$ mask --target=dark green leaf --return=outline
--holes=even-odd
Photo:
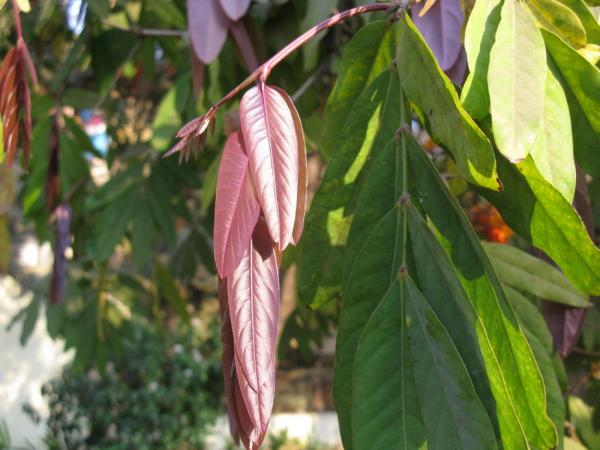
[[[409,146],[409,180],[413,200],[420,203],[435,228],[436,235],[454,265],[460,280],[472,303],[478,318],[476,333],[497,407],[497,413],[504,449],[523,449],[530,445],[542,448],[552,448],[556,443],[556,433],[550,419],[539,411],[545,411],[545,397],[542,379],[526,340],[520,331],[515,316],[495,275],[484,251],[466,216],[443,182],[424,151],[417,151],[414,146]]]
[[[461,174],[474,183],[493,189],[499,189],[495,159],[491,145],[487,138],[462,108],[453,85],[440,69],[433,54],[410,19],[406,16],[399,23],[399,34],[397,56],[400,81],[408,98],[416,104],[428,118],[430,130],[434,139],[448,150],[455,160]]]
[[[138,199],[134,207],[133,215],[132,234],[132,247],[133,261],[138,269],[143,270],[150,259],[152,252],[152,218],[149,212],[148,202],[144,199]]]
[[[154,274],[158,290],[162,298],[166,300],[168,303],[179,316],[183,318],[188,318],[189,314],[186,308],[186,301],[181,295],[178,287],[174,279],[166,268],[161,263],[157,262],[155,266]]]
[[[484,243],[484,247],[501,282],[519,291],[547,300],[575,307],[586,307],[589,302],[588,298],[575,289],[568,279],[558,270],[548,263],[512,246],[492,243]]]
[[[115,246],[124,235],[128,224],[130,220],[134,205],[137,200],[133,189],[130,189],[110,203],[101,214],[96,225],[97,237],[95,243],[96,246],[94,258],[99,261],[103,261],[109,258],[112,254]]]
[[[406,298],[406,284],[396,280],[373,311],[361,335],[356,351],[353,369],[354,380],[352,413],[353,445],[345,447],[358,450],[367,449],[394,449],[411,450],[427,447],[425,427],[421,416],[411,361],[411,352],[404,313]]]
[[[364,90],[377,76],[388,68],[392,62],[394,55],[394,42],[393,29],[388,22],[378,21],[368,24],[359,30],[351,41],[345,46],[340,67],[338,78],[328,99],[325,109],[323,134],[318,151],[328,159],[343,139],[342,132],[349,117]]]
[[[303,304],[318,307],[338,294],[341,287],[344,263],[344,250],[351,223],[354,200],[361,188],[364,175],[378,154],[393,136],[400,122],[399,94],[399,84],[395,71],[387,70],[374,80],[357,101],[340,135],[335,155],[328,167],[320,187],[312,203],[306,219],[305,231],[301,243],[302,252],[299,264],[299,296]]]

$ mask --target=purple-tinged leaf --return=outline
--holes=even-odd
[[[51,212],[55,210],[58,205],[61,184],[60,181],[60,176],[59,141],[59,131],[58,121],[55,119],[52,124],[49,147],[48,163],[46,175],[45,196],[47,210]]]
[[[462,47],[461,36],[461,29],[464,18],[464,15],[460,7],[459,0],[443,0],[437,2],[421,17],[419,14],[423,7],[423,3],[416,4],[412,9],[413,15],[413,21],[423,36],[435,55],[440,67],[445,71],[450,69],[454,64],[458,58]]]
[[[224,13],[221,6],[217,0],[188,0],[187,4],[188,14],[188,29],[191,42],[199,60],[205,64],[208,64],[215,60],[219,54],[226,39],[230,21]]]
[[[227,277],[238,266],[243,254],[247,252],[248,244],[258,220],[260,213],[260,207],[251,178],[246,151],[241,133],[237,132],[231,135],[226,142],[219,168],[217,181],[215,207],[214,238],[214,248],[216,267],[221,277]]]
[[[282,89],[276,87],[272,87],[279,92],[286,102],[292,114],[298,143],[298,179],[297,200],[296,213],[292,236],[292,242],[295,246],[299,241],[301,237],[303,229],[306,210],[308,184],[307,171],[307,161],[306,148],[304,134],[300,116],[290,96]]]
[[[202,92],[203,83],[204,79],[204,64],[198,59],[197,54],[193,47],[193,44],[190,45],[190,54],[192,73],[192,77],[194,97],[197,104],[198,103]]]
[[[253,47],[251,39],[243,22],[233,22],[230,27],[230,32],[241,55],[249,71],[254,71],[259,65],[257,57]]]
[[[467,74],[468,65],[467,60],[467,56],[465,50],[461,49],[458,59],[455,62],[452,67],[445,71],[446,75],[457,85],[462,86]]]
[[[237,371],[234,374],[236,410],[238,415],[240,427],[240,438],[244,446],[248,450],[258,450],[263,440],[264,440],[265,432],[261,433],[257,427],[253,423],[247,411],[241,391],[240,385],[238,381],[238,376]]]
[[[542,312],[554,341],[554,344],[562,358],[566,358],[570,353],[576,344],[581,332],[586,315],[587,309],[576,308],[549,302],[543,302],[542,307]]]
[[[54,213],[56,220],[56,237],[54,249],[54,257],[53,268],[50,291],[50,299],[52,304],[56,304],[61,303],[64,297],[66,282],[66,268],[67,262],[65,252],[71,241],[70,235],[71,217],[72,216],[71,209],[68,204],[62,203],[55,209]]]
[[[275,382],[275,351],[279,310],[279,277],[275,251],[265,223],[260,219],[239,265],[228,278],[228,296],[234,342],[236,371],[241,395],[254,428],[247,436],[255,444],[266,432],[272,411]]]
[[[249,7],[251,0],[220,0],[221,7],[225,13],[232,21],[236,21],[245,15]],[[214,1],[217,2],[217,0]]]
[[[218,290],[221,321],[221,331],[222,353],[221,358],[227,406],[227,410],[230,433],[235,443],[239,445],[240,433],[240,427],[235,397],[236,383],[234,359],[234,347],[232,327],[229,312],[227,290],[227,280],[219,278]]]
[[[293,116],[284,97],[275,89],[262,83],[246,92],[240,103],[240,118],[241,128],[248,153],[250,165],[258,196],[272,238],[282,251],[291,242],[296,214],[298,182],[298,138]]]

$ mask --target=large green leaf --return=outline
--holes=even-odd
[[[502,0],[478,0],[473,7],[466,26],[464,40],[464,44],[470,71],[461,93],[461,101],[465,109],[473,118],[481,119],[489,114],[489,96],[487,82],[487,76],[490,59],[490,51],[494,42],[496,30],[499,22]]]
[[[562,3],[568,6],[572,11],[576,13],[582,24],[586,32],[588,43],[600,45],[600,25],[590,9],[588,7],[583,0],[558,0]]]
[[[415,207],[410,205],[407,212],[409,236],[415,268],[413,276],[417,281],[424,296],[452,339],[458,349],[477,392],[496,428],[497,424],[495,406],[486,373],[481,353],[478,347],[476,333],[477,314],[458,278],[456,272],[444,250],[436,239]]]
[[[335,155],[329,164],[320,187],[312,203],[306,219],[305,231],[301,243],[302,251],[299,263],[299,296],[303,304],[317,307],[323,304],[340,292],[344,263],[344,251],[352,219],[353,200],[360,190],[364,173],[368,171],[372,161],[392,137],[400,122],[399,99],[399,83],[395,70],[387,70],[374,80],[356,102],[340,135]]]
[[[546,70],[546,53],[542,36],[529,12],[516,0],[505,0],[501,12],[501,18],[491,51],[488,75],[488,85],[494,138],[501,153],[514,163],[523,160],[529,153],[538,132],[543,111]]]
[[[369,24],[360,29],[344,49],[340,66],[338,78],[329,97],[325,108],[323,133],[319,146],[319,152],[328,159],[337,147],[347,120],[359,98],[369,83],[390,66],[394,56],[394,42],[393,29],[388,22],[377,21]]]
[[[561,85],[552,72],[547,70],[543,113],[538,133],[531,151],[532,158],[541,175],[561,193],[570,203],[574,197],[576,181],[576,172],[573,151],[573,141],[569,107],[566,96]]]
[[[557,36],[547,31],[543,31],[545,43],[565,82],[569,87],[571,92],[567,92],[568,98],[570,93],[577,101],[579,108],[570,105],[574,129],[574,136],[576,156],[584,162],[584,168],[590,172],[589,166],[598,169],[598,160],[600,160],[600,145],[598,145],[600,133],[600,70],[568,45]]]
[[[94,259],[98,261],[104,261],[112,255],[115,246],[123,236],[130,221],[136,199],[134,189],[130,189],[110,203],[101,214],[96,225],[96,230],[97,236],[95,242],[95,250]]]
[[[450,193],[424,151],[418,151],[409,146],[409,180],[413,199],[418,200],[435,228],[437,237],[454,265],[460,280],[472,303],[477,315],[476,332],[490,384],[497,406],[496,410],[504,449],[521,449],[533,446],[540,448],[552,448],[556,443],[556,433],[551,421],[545,414],[545,397],[542,379],[530,349],[518,325],[517,320],[494,273],[482,247],[466,216]]]
[[[404,311],[406,300],[406,285],[396,279],[368,320],[359,342],[353,368],[353,377],[355,381],[353,392],[354,404],[352,412],[353,434],[353,445],[344,445],[348,449],[393,449],[412,450],[428,448],[423,421],[421,416],[410,356],[410,346],[406,330]]]
[[[519,291],[547,300],[575,307],[584,307],[588,305],[589,301],[587,297],[581,294],[561,272],[548,263],[512,246],[492,243],[484,243],[484,247],[501,282]]]
[[[592,242],[579,216],[568,201],[541,176],[530,158],[516,165],[511,164],[502,158],[498,158],[499,174],[506,188],[501,194],[490,190],[482,190],[483,195],[498,208],[503,218],[510,227],[524,238],[550,256],[560,267],[573,284],[584,293],[594,295],[600,294],[600,252]]]
[[[401,275],[401,281],[405,290],[405,318],[413,365],[413,371],[423,418],[427,432],[429,449],[491,449],[496,448],[494,432],[488,416],[475,391],[459,353],[447,332],[410,277]]]
[[[397,49],[397,60],[401,84],[408,98],[416,104],[427,117],[429,127],[434,139],[448,150],[455,160],[461,174],[474,183],[493,189],[499,189],[494,155],[490,142],[464,110],[461,105],[453,85],[441,70],[429,48],[409,17],[405,16],[398,24],[399,34]]]
[[[404,243],[402,231],[403,216],[400,208],[393,208],[382,218],[365,242],[361,251],[349,276],[343,300],[343,306],[340,316],[337,333],[333,392],[342,438],[345,448],[352,448],[352,429],[351,425],[352,397],[352,370],[357,344],[362,331],[375,308],[378,300],[382,298],[398,272],[403,256]]]
[[[586,32],[582,23],[577,14],[557,0],[527,0],[527,3],[534,16],[540,25],[562,37],[566,41],[574,48],[580,48],[586,45],[587,41]]]

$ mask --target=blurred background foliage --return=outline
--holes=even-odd
[[[176,131],[227,93],[249,74],[243,58],[232,39],[227,41],[218,59],[200,70],[191,64],[184,0],[31,0],[31,12],[22,15],[24,34],[41,81],[33,93],[33,148],[29,173],[0,166],[0,271],[9,271],[35,292],[32,302],[15,317],[10,325],[21,327],[22,343],[26,343],[40,315],[45,315],[50,336],[65,339],[66,348],[75,350],[74,362],[43,390],[50,403],[47,443],[49,448],[148,449],[152,448],[201,449],[206,427],[224,412],[220,368],[217,287],[212,251],[213,202],[220,151],[226,135],[236,128],[236,101],[222,109],[200,157],[179,166],[175,158],[160,158],[173,143]],[[334,81],[343,46],[368,17],[346,21],[286,60],[273,71],[269,81],[290,93],[302,115],[315,191],[323,166],[316,147],[321,137],[323,108]],[[591,449],[600,447],[600,407],[590,408],[600,399],[600,314],[596,305],[590,310],[579,344],[566,362],[561,381],[564,394],[570,396],[570,423],[579,442]],[[334,333],[340,306],[333,301],[317,311],[295,306],[294,249],[290,249],[284,259],[284,289],[278,363],[282,370],[315,366],[325,339]],[[256,0],[242,20],[260,62],[336,8],[342,9],[361,2],[329,0]],[[482,239],[522,245],[496,212],[456,176],[456,168],[426,136],[422,141],[468,211]],[[16,244],[31,232],[38,240],[66,250],[67,265],[50,275],[25,269],[17,263]],[[9,4],[0,9],[0,54],[4,55],[16,40]],[[69,205],[71,230],[66,235],[58,227],[55,212],[57,205]],[[596,224],[600,224],[600,182],[595,179],[589,186]],[[63,296],[49,289],[52,281],[65,284]],[[273,440],[272,448],[285,448],[285,436]],[[194,93],[194,81],[203,83],[201,91]]]

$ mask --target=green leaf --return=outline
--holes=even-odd
[[[98,261],[104,261],[112,255],[115,246],[124,235],[128,224],[130,220],[134,205],[137,200],[133,189],[130,189],[122,195],[118,197],[105,208],[102,212],[96,224],[96,230],[95,251],[94,258]]]
[[[570,396],[568,400],[569,410],[572,420],[575,424],[577,431],[583,442],[589,449],[593,449],[600,448],[600,432],[595,431],[592,420],[594,409],[585,403],[582,399],[572,396]]]
[[[483,406],[478,398],[459,353],[447,332],[410,277],[400,274],[405,294],[405,320],[413,365],[413,372],[422,413],[428,437],[428,449],[491,449],[496,448],[496,442],[492,426]]]
[[[348,119],[362,93],[371,82],[391,65],[394,55],[394,44],[393,29],[387,21],[376,21],[363,26],[344,48],[338,78],[329,97],[325,108],[323,133],[318,150],[325,158],[329,158],[336,148],[338,143],[342,138],[341,133],[344,129]]]
[[[555,33],[560,36],[573,47],[577,49],[586,45],[587,41],[586,32],[582,23],[577,14],[557,0],[527,0],[527,3],[535,18],[541,26]]]
[[[215,199],[217,178],[222,152],[220,152],[213,160],[207,170],[201,187],[199,196],[200,208],[200,214],[205,217],[209,209],[212,205]]]
[[[40,296],[34,295],[28,306],[24,310],[24,318],[20,338],[20,342],[22,346],[25,346],[33,333],[38,319],[39,314],[42,301]]]
[[[465,110],[475,119],[481,119],[489,114],[489,97],[487,81],[488,70],[490,61],[490,52],[495,38],[495,34],[499,23],[502,0],[477,0],[468,19],[465,31],[464,42],[470,72],[464,84],[461,94],[461,101]]]
[[[398,449],[409,450],[427,448],[425,429],[421,416],[410,356],[411,352],[403,309],[406,302],[406,284],[396,280],[370,316],[358,343],[353,369],[354,382],[352,419],[353,437],[353,446],[346,444],[344,448],[363,449]]]
[[[345,291],[337,332],[333,392],[344,448],[352,448],[353,439],[352,435],[351,418],[353,403],[352,397],[353,375],[352,369],[359,338],[363,329],[377,305],[377,300],[382,298],[398,272],[402,259],[404,244],[402,232],[403,215],[400,208],[394,208],[383,217],[367,239],[351,271]]]
[[[588,7],[583,0],[558,0],[562,3],[569,7],[577,15],[583,26],[586,32],[588,43],[600,45],[600,25],[590,9]]]
[[[91,53],[93,73],[96,78],[99,94],[106,95],[119,75],[118,72],[122,65],[127,62],[138,45],[139,41],[137,37],[131,33],[124,31],[115,29],[111,29],[94,36],[91,42]]]
[[[532,244],[542,250],[555,261],[573,284],[583,293],[594,295],[600,294],[600,252],[591,240],[580,217],[566,199],[541,176],[530,158],[514,166],[500,157],[498,161],[499,174],[505,186],[503,193],[493,192],[489,190],[482,190],[482,194],[497,208],[508,225],[516,232]]]
[[[300,25],[300,32],[304,32],[316,24],[332,15],[338,4],[338,0],[307,0],[306,14]],[[326,33],[320,33],[303,46],[302,49],[304,60],[303,59],[304,70],[307,71],[314,69],[318,61],[318,53],[319,43],[323,38]]]
[[[573,151],[573,141],[569,108],[566,96],[559,81],[555,77],[550,69],[547,70],[543,113],[538,133],[531,151],[532,158],[541,175],[561,193],[567,201],[572,202],[575,193],[576,173]]]
[[[164,96],[157,109],[152,126],[153,131],[153,135],[150,142],[153,148],[160,151],[165,151],[171,143],[182,124],[181,114],[185,105],[184,101],[190,96],[190,74],[186,73],[177,79],[177,80]]]
[[[150,259],[152,252],[152,218],[149,212],[149,206],[146,199],[138,199],[134,207],[133,215],[132,234],[132,251],[134,263],[139,270],[143,270]]]
[[[490,384],[497,406],[496,410],[504,449],[521,449],[533,446],[540,448],[552,448],[556,443],[556,433],[550,419],[540,411],[545,411],[545,399],[543,382],[535,361],[524,336],[520,331],[514,314],[468,219],[448,190],[426,154],[410,145],[408,154],[411,194],[414,201],[418,200],[435,228],[436,236],[452,261],[461,282],[474,307],[478,319],[476,332]]]
[[[110,13],[110,6],[107,0],[88,0],[88,5],[92,13],[102,19],[106,18]]]
[[[482,243],[501,282],[517,290],[542,299],[580,308],[585,307],[589,304],[588,298],[579,292],[561,272],[548,263],[512,246],[492,243]]]
[[[161,25],[165,28],[185,29],[187,24],[185,16],[179,9],[175,3],[171,0],[146,0],[143,5]]]
[[[494,139],[501,153],[513,162],[521,161],[529,154],[539,129],[543,112],[546,71],[546,53],[542,36],[530,14],[521,3],[515,0],[505,0],[503,6],[494,44],[491,49],[488,82]]]
[[[583,128],[574,130],[575,150],[577,158],[584,161],[584,167],[587,171],[591,167],[597,168],[600,157],[600,145],[597,145],[600,134],[600,70],[555,35],[544,30],[543,34],[546,45],[561,74],[578,104],[579,108],[570,105],[574,126]],[[582,137],[578,136],[582,131],[586,134]],[[580,109],[583,114],[577,114]]]
[[[387,70],[376,78],[359,98],[351,112],[340,135],[335,155],[328,166],[322,182],[309,210],[306,220],[306,226],[301,243],[302,251],[299,262],[299,295],[301,302],[314,308],[318,307],[337,295],[341,288],[344,263],[344,251],[352,219],[353,203],[361,188],[364,175],[387,141],[392,138],[400,122],[399,83],[395,71]]]
[[[433,54],[410,19],[406,16],[398,23],[399,35],[397,47],[397,58],[400,81],[408,98],[422,110],[428,119],[432,137],[449,151],[455,160],[461,174],[474,183],[493,189],[499,189],[495,159],[490,142],[461,106],[453,85],[440,69]]]
[[[98,92],[91,90],[84,89],[78,88],[69,88],[64,91],[61,98],[63,104],[70,106],[77,109],[94,108],[100,99]]]
[[[414,206],[410,205],[407,210],[408,228],[415,270],[413,275],[418,283],[423,295],[447,331],[454,344],[457,348],[464,363],[477,393],[497,430],[497,421],[494,401],[486,374],[483,359],[477,341],[476,331],[477,323],[477,314],[458,278],[456,272],[444,250],[426,224],[424,220]]]
[[[189,318],[189,314],[186,308],[186,301],[181,295],[178,287],[174,279],[166,268],[161,263],[157,262],[154,268],[154,275],[159,293],[168,303],[179,316],[186,319]]]

